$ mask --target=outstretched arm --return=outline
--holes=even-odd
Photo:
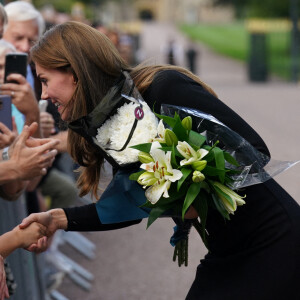
[[[141,220],[138,220],[125,222],[110,224],[102,224],[98,216],[95,204],[86,205],[77,207],[62,209],[53,209],[46,212],[32,214],[25,218],[19,226],[21,228],[25,228],[33,222],[37,222],[43,224],[46,228],[46,235],[48,238],[52,237],[56,230],[60,229],[72,231],[102,231],[113,230],[122,228],[137,224],[141,222]],[[36,243],[31,245],[28,249],[30,251],[37,252],[41,252],[47,250],[47,244],[43,238]]]
[[[5,258],[15,250],[18,248],[25,248],[32,244],[37,242],[41,238],[45,235],[45,227],[38,223],[32,223],[26,229],[21,229],[18,225],[12,230],[0,236],[0,254]]]

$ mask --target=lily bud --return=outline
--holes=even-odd
[[[140,185],[142,185],[146,187],[147,186],[151,186],[156,183],[158,179],[156,178],[155,177],[153,172],[146,172],[142,173],[139,177],[137,181]]]
[[[165,141],[167,145],[168,146],[177,145],[178,141],[178,139],[174,132],[169,129],[166,129],[165,132]]]
[[[192,163],[192,167],[194,170],[201,171],[206,167],[207,163],[207,161],[205,160],[199,160],[201,161],[197,161]]]
[[[143,151],[139,152],[138,157],[139,161],[142,163],[149,164],[147,163],[154,162],[154,160],[150,154],[145,152],[141,152]]]
[[[182,125],[185,129],[190,131],[192,128],[192,120],[191,116],[189,116],[185,117],[182,121]]]
[[[192,181],[198,183],[203,181],[204,179],[205,181],[205,177],[204,174],[199,171],[194,171],[193,174]]]
[[[234,214],[234,213],[237,208],[237,206],[245,205],[245,201],[242,199],[246,197],[247,196],[241,196],[236,193],[228,187],[218,182],[214,182],[213,184],[217,189],[217,194],[220,199],[222,202],[224,207],[228,212],[229,213]]]

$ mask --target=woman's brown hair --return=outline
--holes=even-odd
[[[98,31],[87,25],[82,23],[72,21],[58,25],[47,31],[44,35],[32,49],[31,54],[32,60],[45,69],[55,69],[65,72],[72,73],[77,83],[73,98],[68,102],[69,121],[75,120],[90,113],[104,96],[120,75],[122,70],[129,71],[138,89],[142,93],[148,88],[157,72],[168,69],[174,69],[185,74],[198,82],[214,94],[214,92],[196,76],[185,69],[173,66],[138,66],[134,68],[130,68],[107,37]],[[98,187],[100,176],[100,170],[104,160],[94,146],[89,144],[84,138],[69,129],[68,136],[68,151],[72,157],[81,166],[81,173],[77,182],[80,189],[80,197],[92,191],[93,195],[97,198]]]

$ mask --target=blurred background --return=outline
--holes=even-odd
[[[243,0],[116,0],[112,1],[98,0],[77,1],[73,0],[37,0],[31,2],[42,12],[48,27],[70,20],[77,20],[91,25],[110,37],[124,58],[133,66],[144,61],[148,63],[167,63],[183,66],[190,69],[215,90],[220,99],[240,114],[263,138],[270,149],[273,159],[287,161],[296,161],[300,159],[299,122],[300,105],[299,92],[300,45],[299,36],[299,0]],[[147,231],[145,221],[136,226],[112,232],[85,233],[84,237],[93,243],[93,246],[79,250],[68,243],[59,246],[61,251],[84,269],[73,271],[80,277],[64,276],[56,280],[55,293],[50,294],[53,299],[117,300],[121,299],[140,300],[184,299],[194,278],[197,266],[201,258],[206,254],[206,250],[196,232],[192,231],[190,237],[189,266],[180,268],[172,261],[173,249],[169,242],[173,229],[173,222],[166,219],[156,221]],[[274,178],[300,203],[300,165],[296,166]],[[99,187],[103,190],[112,176],[108,166]],[[87,249],[92,250],[92,255],[83,252]]]
[[[134,64],[146,57],[138,51],[140,46],[139,40],[144,22],[161,22],[174,24],[178,30],[193,42],[201,42],[207,45],[216,52],[249,64],[249,76],[251,80],[267,80],[268,76],[275,75],[289,81],[297,81],[299,74],[299,31],[297,26],[298,20],[299,0],[266,1],[250,0],[241,1],[235,0],[114,0],[107,1],[103,0],[89,0],[83,1],[69,0],[61,1],[37,0],[32,2],[42,13],[49,26],[70,19],[86,22],[106,31],[110,35],[118,33],[120,46],[130,46],[132,52],[127,54],[130,61]],[[169,46],[174,38],[170,36],[166,42]],[[190,53],[190,58],[194,55]]]

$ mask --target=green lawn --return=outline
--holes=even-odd
[[[229,57],[247,62],[248,60],[250,45],[250,35],[243,22],[239,22],[231,24],[225,24],[209,25],[205,24],[197,25],[181,25],[180,28],[185,34],[195,41],[201,41],[218,53],[225,55]],[[290,78],[291,61],[290,56],[290,34],[287,32],[278,32],[276,33],[269,33],[266,35],[267,51],[268,64],[270,73],[272,73],[286,79]]]

